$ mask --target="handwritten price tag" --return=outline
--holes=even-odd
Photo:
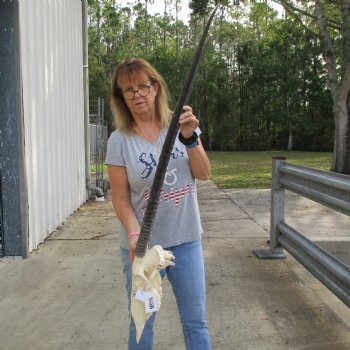
[[[145,312],[148,313],[152,313],[159,310],[159,306],[157,300],[157,293],[153,291],[143,291],[140,289],[138,289],[135,295],[135,299],[139,300],[145,304]]]

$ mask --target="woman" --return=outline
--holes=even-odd
[[[136,246],[144,213],[162,146],[164,142],[171,116],[171,112],[168,105],[168,96],[166,84],[156,69],[143,59],[131,58],[116,66],[112,82],[111,105],[117,128],[111,135],[108,142],[106,161],[112,194],[112,201],[116,214],[122,225],[120,236],[121,254],[130,306],[132,255]],[[150,247],[157,244],[172,252],[176,258],[176,264],[162,271],[162,278],[166,274],[172,286],[176,298],[184,335],[186,349],[195,349],[206,350],[211,348],[205,313],[205,281],[201,239],[202,230],[197,199],[195,179],[208,180],[210,172],[210,164],[199,138],[198,121],[189,106],[185,106],[179,120],[180,128],[179,138],[176,138],[161,193],[152,232]],[[131,319],[129,333],[129,349],[153,349],[153,326],[155,314],[146,322],[139,344],[136,344],[135,325]]]

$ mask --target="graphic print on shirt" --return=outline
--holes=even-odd
[[[139,160],[145,167],[141,174],[142,179],[146,179],[150,176],[157,165],[156,156],[155,154],[149,153],[147,157],[147,153],[143,152],[139,157]],[[184,152],[175,147],[175,149],[171,154],[171,158],[175,160],[179,158],[185,157],[184,156]],[[170,175],[170,176],[174,176],[173,171],[175,170],[172,170],[169,174],[167,171],[166,177]],[[175,179],[174,184],[177,180],[176,176],[175,175],[176,181]]]
[[[180,150],[176,147],[175,148],[175,152],[174,150],[171,154],[171,157],[174,159],[178,159],[180,156],[180,158],[184,156],[184,152]]]
[[[195,193],[195,187],[194,185],[191,181],[189,184],[182,188],[173,190],[173,188],[168,192],[163,189],[162,189],[158,203],[158,205],[162,202],[166,203],[170,203],[175,202],[175,207],[179,206],[182,199],[189,195],[193,193]],[[144,196],[145,200],[148,201],[150,196],[151,188],[149,188],[145,191]],[[145,207],[140,210],[143,215],[146,209],[146,205]]]
[[[162,202],[165,203],[174,203],[176,208],[179,206],[182,199],[191,194],[195,192],[195,185],[191,182],[185,186],[180,188],[176,188],[176,183],[178,182],[178,178],[177,173],[178,169],[174,167],[175,162],[172,169],[167,171],[165,175],[164,184],[168,188],[162,188],[158,204]],[[140,163],[142,163],[143,167],[141,174],[141,179],[147,179],[155,170],[158,163],[158,159],[156,154],[143,152],[138,158]],[[177,161],[184,157],[185,153],[175,145],[173,150],[170,155],[170,158]],[[149,186],[144,193],[144,199],[148,202],[151,190]],[[146,206],[140,211],[144,214]]]
[[[175,172],[179,169],[174,168],[169,172],[167,171],[165,176],[164,183],[169,186],[170,186],[174,185],[177,181],[177,176]],[[169,178],[170,180],[167,179]]]
[[[142,171],[141,176],[144,179],[148,178],[151,174],[154,168],[156,167],[157,163],[155,157],[156,156],[151,153],[149,153],[148,158],[145,152],[143,152],[139,157],[139,161],[145,165],[145,169]]]

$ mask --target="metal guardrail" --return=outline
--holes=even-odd
[[[270,247],[266,249],[259,249],[254,251],[259,258],[266,259],[279,259],[287,257],[282,253],[284,248],[350,308],[350,268],[325,250],[285,223],[284,216],[285,189],[289,190],[342,213],[350,216],[350,180],[349,176],[287,163],[284,158],[274,158],[272,166],[271,207],[270,240]]]

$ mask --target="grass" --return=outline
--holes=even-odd
[[[107,165],[105,164],[101,164],[100,167],[100,171],[107,172]],[[90,169],[91,172],[96,172],[97,168],[97,165],[95,164],[91,164]]]
[[[271,178],[271,171],[272,157],[277,156],[282,156],[286,157],[286,161],[295,164],[303,165],[324,170],[329,170],[332,158],[332,153],[320,152],[277,151],[255,152],[221,152],[207,151],[208,156],[211,161],[211,179],[218,187],[223,188],[270,188]],[[96,165],[92,164],[91,169],[92,173],[96,171]],[[108,166],[104,165],[103,170],[106,175]]]
[[[277,151],[255,152],[219,152],[209,151],[207,153],[211,163],[211,179],[218,187],[223,188],[270,188],[271,182],[271,171],[272,157],[277,156],[281,156],[286,157],[286,161],[290,163],[326,170],[330,169],[332,157],[332,153],[320,152]]]

